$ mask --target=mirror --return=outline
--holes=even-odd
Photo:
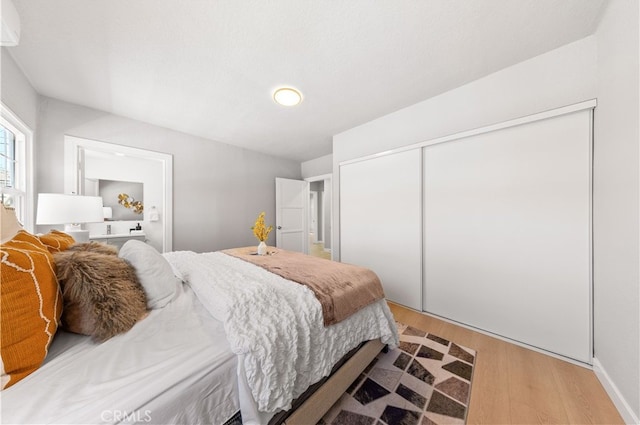
[[[75,193],[102,197],[104,207],[111,208],[112,219],[103,223],[90,223],[85,225],[90,232],[90,237],[100,237],[106,235],[128,235],[132,229],[137,229],[139,225],[144,233],[146,241],[161,252],[172,251],[172,155],[65,135],[65,193]]]

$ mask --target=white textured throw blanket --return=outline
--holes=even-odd
[[[200,254],[182,251],[163,254],[193,289],[202,303],[215,318],[223,322],[231,348],[243,362],[247,380],[259,409],[264,412],[274,412],[291,408],[291,402],[311,385],[330,373],[332,366],[350,350],[363,341],[381,338],[382,342],[394,347],[398,344],[398,336],[394,321],[385,300],[378,301],[336,325],[324,327],[321,306],[312,291],[306,287],[287,280],[249,263],[219,252]]]

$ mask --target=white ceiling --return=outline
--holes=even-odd
[[[301,161],[331,153],[332,135],[433,96],[593,33],[606,0],[271,0],[13,0],[23,22],[20,46],[7,48],[40,94],[211,139]],[[279,107],[270,99],[273,90],[283,85],[293,85],[305,95],[302,104],[294,108]]]

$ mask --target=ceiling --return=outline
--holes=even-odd
[[[333,135],[594,33],[606,0],[271,0],[91,0],[13,0],[22,22],[20,46],[7,48],[40,94],[210,139],[300,161],[331,153]],[[272,102],[272,91],[284,85],[294,86],[302,92],[305,100],[297,107],[283,107]]]

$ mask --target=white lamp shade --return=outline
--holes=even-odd
[[[104,222],[102,197],[59,194],[45,193],[38,194],[38,206],[37,211],[36,224],[41,225],[51,225],[77,223],[85,223]]]

